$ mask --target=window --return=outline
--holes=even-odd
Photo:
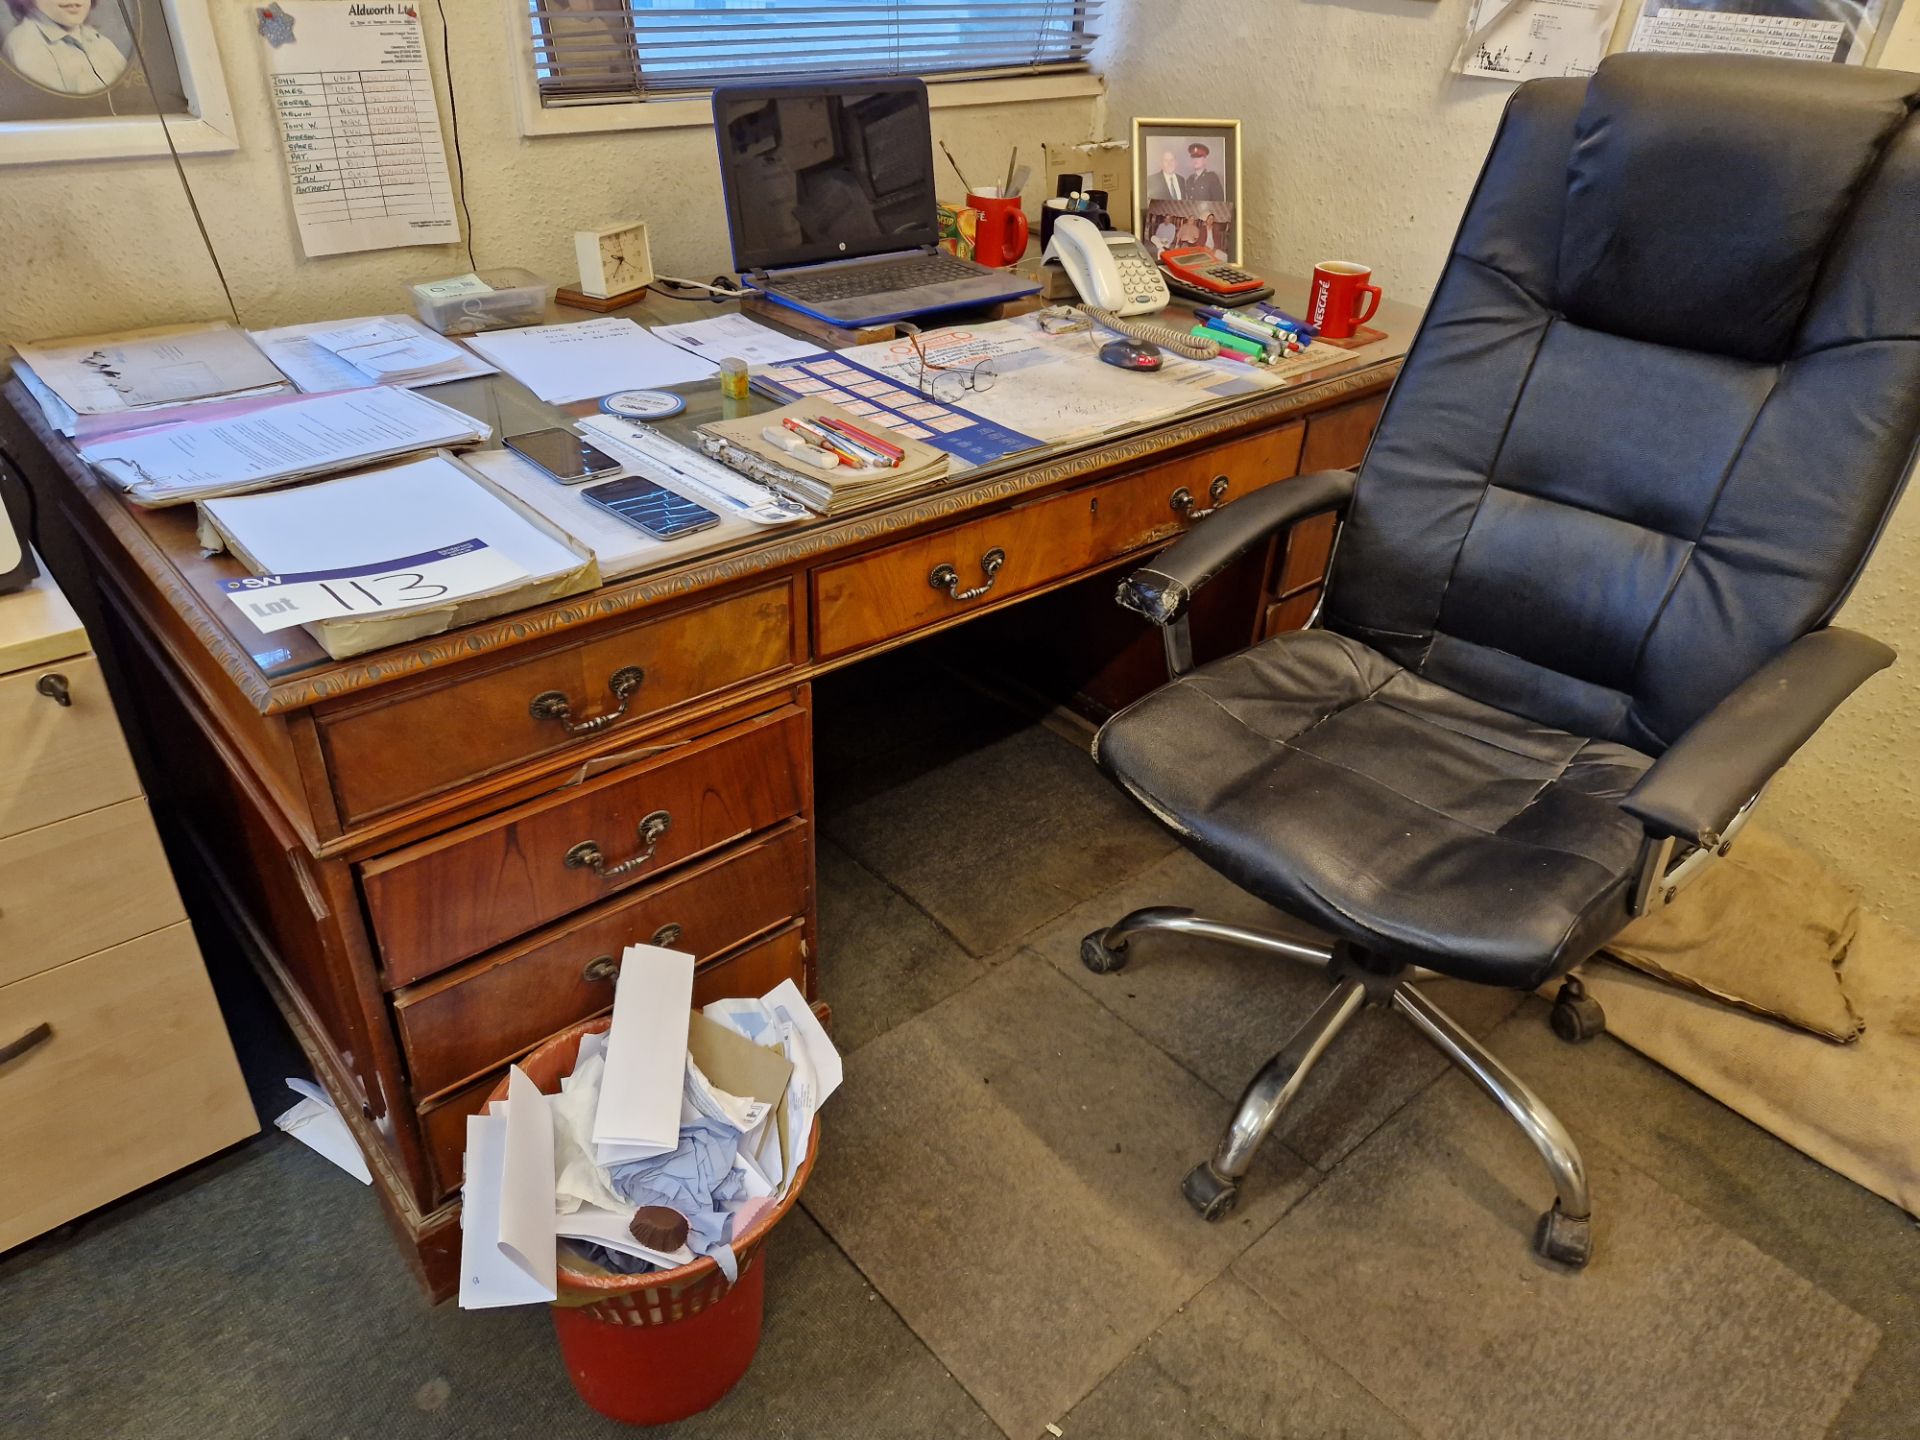
[[[1084,69],[1095,35],[1089,28],[1102,0],[767,0],[529,0],[535,74],[542,107],[653,98],[709,89],[718,84],[837,75],[909,74],[952,78]]]

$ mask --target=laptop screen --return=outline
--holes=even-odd
[[[888,78],[790,86],[726,87],[713,92],[714,122],[735,270],[744,271],[894,252],[938,242],[928,101],[924,85],[915,78]]]

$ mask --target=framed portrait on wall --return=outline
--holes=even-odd
[[[1239,208],[1242,203],[1240,124],[1238,120],[1141,117],[1132,122],[1132,148],[1135,170],[1133,231],[1156,257],[1165,249],[1202,245],[1226,261],[1238,264],[1241,258]]]
[[[0,0],[0,165],[131,156],[231,151],[238,147],[207,0]]]

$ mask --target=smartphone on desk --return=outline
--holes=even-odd
[[[505,446],[562,484],[574,484],[609,474],[622,468],[620,463],[572,432],[557,427],[506,437]]]
[[[649,480],[637,477],[629,477],[593,486],[582,492],[583,497],[656,539],[667,540],[713,527],[719,523],[719,515],[705,507]]]

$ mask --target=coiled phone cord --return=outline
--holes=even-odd
[[[1108,310],[1084,303],[1081,308],[1091,319],[1105,328],[1128,338],[1156,345],[1193,359],[1214,359],[1220,354],[1221,348],[1216,342],[1160,324],[1123,319]]]

